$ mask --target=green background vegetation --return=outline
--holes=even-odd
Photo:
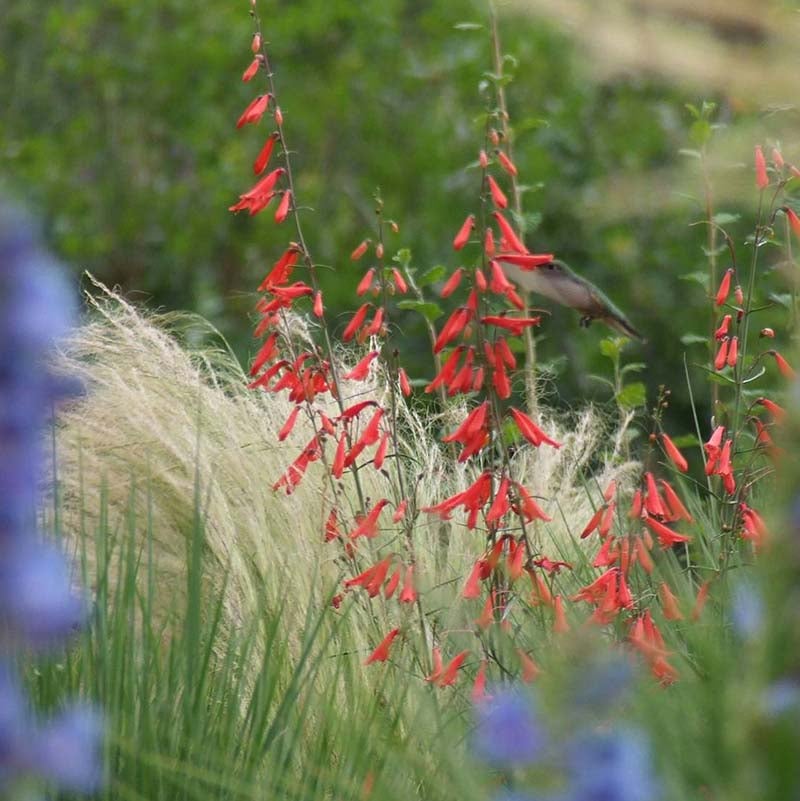
[[[235,119],[257,90],[240,82],[252,30],[246,3],[175,0],[61,0],[43,5],[7,0],[0,35],[0,189],[24,200],[42,216],[52,247],[79,273],[85,270],[154,306],[198,310],[221,329],[244,361],[253,349],[247,317],[254,303],[253,290],[291,234],[288,227],[276,228],[267,215],[234,217],[225,210],[252,182],[250,166],[267,128],[234,130]],[[684,277],[707,271],[704,227],[688,225],[704,216],[700,162],[679,153],[699,142],[684,103],[713,98],[728,134],[712,167],[726,212],[745,213],[731,228],[738,245],[752,228],[753,187],[751,158],[753,142],[770,143],[798,120],[793,108],[772,109],[762,126],[762,98],[748,95],[747,77],[765,65],[739,58],[743,73],[693,82],[660,63],[614,62],[614,48],[591,52],[582,38],[602,31],[584,18],[564,29],[542,3],[502,5],[502,40],[513,78],[508,94],[529,229],[528,246],[553,252],[605,289],[645,334],[649,344],[629,347],[626,359],[649,365],[642,375],[651,392],[661,383],[672,384],[674,412],[689,430],[686,386],[674,386],[686,348],[680,337],[709,332],[705,287]],[[353,286],[363,268],[347,259],[353,246],[372,231],[374,193],[379,189],[389,215],[402,226],[396,246],[410,248],[415,266],[459,265],[449,243],[465,215],[477,206],[478,174],[469,168],[481,143],[483,103],[478,84],[491,64],[485,5],[464,0],[336,2],[261,3],[298,179],[299,202],[315,209],[308,217],[309,245],[324,270],[327,305],[342,312],[354,306]],[[574,313],[554,308],[541,333],[540,359],[558,379],[559,402],[571,405],[586,397],[607,398],[608,389],[588,376],[610,370],[597,345],[605,332],[597,325],[583,332]],[[723,13],[711,3],[705,16],[664,2],[668,16],[664,39],[678,35],[678,64],[691,64],[692,35],[709,48],[746,47],[753,59],[781,49],[770,39],[777,34],[739,2]],[[432,368],[419,319],[411,312],[402,322],[405,364],[417,378],[430,377]],[[705,344],[689,345],[689,362],[706,358]],[[746,191],[727,192],[731,181]],[[619,33],[635,42],[636,30]],[[698,380],[701,401],[707,382]]]

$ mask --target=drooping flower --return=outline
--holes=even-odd
[[[489,187],[493,202],[498,209],[505,209],[508,205],[508,201],[506,196],[493,177],[491,175],[487,177]]]
[[[261,174],[269,162],[276,142],[279,138],[277,132],[273,132],[267,139],[253,164],[253,171],[255,175]]]
[[[729,295],[731,282],[733,274],[733,268],[729,268],[725,272],[721,281],[715,298],[715,302],[717,306],[722,306],[726,301]]]
[[[393,628],[386,636],[365,661],[365,665],[377,662],[387,661],[392,643],[399,633],[399,628]]]
[[[661,433],[661,437],[664,448],[670,460],[680,472],[686,472],[688,469],[688,464],[685,458],[669,436],[665,433]]]
[[[464,222],[455,237],[453,243],[453,248],[457,251],[463,249],[469,240],[471,233],[475,226],[475,216],[471,213]]]
[[[247,124],[257,123],[266,111],[272,96],[268,93],[257,97],[246,107],[236,124],[237,130]]]

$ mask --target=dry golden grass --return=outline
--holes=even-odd
[[[207,573],[211,584],[224,592],[225,628],[235,630],[255,614],[262,596],[273,609],[288,598],[296,613],[322,590],[331,592],[347,567],[336,544],[324,544],[322,533],[333,493],[321,463],[315,463],[291,497],[270,488],[311,435],[308,423],[301,423],[286,443],[277,443],[277,433],[292,408],[283,396],[250,391],[244,374],[234,357],[222,347],[194,349],[182,344],[187,332],[214,334],[203,321],[184,315],[151,316],[143,313],[98,285],[98,296],[90,300],[91,320],[79,329],[61,357],[63,369],[83,377],[88,394],[60,415],[58,453],[66,535],[75,543],[82,526],[90,535],[104,495],[112,529],[125,530],[129,506],[136,508],[137,541],[144,551],[148,516],[152,520],[155,569],[160,606],[166,610],[182,600],[187,547],[195,511],[195,483],[197,479],[205,523]],[[553,559],[574,547],[573,540],[592,513],[592,500],[612,477],[624,488],[631,484],[640,466],[623,458],[623,431],[611,432],[595,410],[585,409],[569,428],[545,416],[543,423],[564,446],[559,450],[519,448],[513,460],[554,521],[537,527],[534,539]],[[458,619],[462,581],[482,547],[481,535],[467,530],[457,516],[447,525],[422,513],[413,533],[423,609],[446,609],[436,627],[438,636]],[[474,467],[452,467],[434,433],[436,422],[420,418],[413,408],[401,407],[402,449],[408,458],[405,479],[416,486],[419,507],[434,503],[474,480]],[[349,645],[361,661],[384,631],[399,622],[397,604],[357,603],[349,618]],[[381,547],[403,553],[405,544],[384,513],[381,535],[362,546],[362,565],[371,564]],[[386,477],[369,467],[360,472],[369,498],[392,497]],[[349,478],[337,486],[344,509],[356,494]],[[367,390],[379,399],[388,391],[375,380]],[[365,392],[362,384],[347,391]]]

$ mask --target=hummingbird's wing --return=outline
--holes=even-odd
[[[555,263],[551,263],[532,270],[524,270],[514,265],[508,264],[503,264],[506,275],[519,286],[526,291],[541,295],[560,304],[586,313],[594,305],[589,285],[573,273],[565,271]]]
[[[532,270],[525,270],[510,264],[503,264],[506,275],[524,290],[535,293],[578,311],[586,320],[599,319],[613,329],[627,336],[642,340],[643,338],[622,313],[601,290],[582,277],[573,272],[567,265],[555,259],[554,261]]]

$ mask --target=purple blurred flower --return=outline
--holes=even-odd
[[[43,462],[42,443],[46,424],[57,401],[78,391],[75,381],[54,375],[47,363],[56,341],[70,331],[75,303],[55,262],[40,247],[34,232],[24,218],[0,205],[0,649],[10,650],[50,643],[72,632],[85,618],[85,605],[73,590],[65,557],[55,546],[38,540],[35,524]],[[0,660],[0,790],[23,774],[35,774],[70,791],[91,791],[99,784],[100,721],[95,712],[76,705],[49,721],[38,723],[33,719],[17,678]]]
[[[75,706],[65,710],[57,717],[49,721],[38,731],[29,748],[28,758],[31,768],[43,777],[55,783],[59,788],[84,793],[91,792],[99,786],[102,774],[100,752],[102,729],[101,716],[94,711],[83,706]]]
[[[0,557],[0,622],[9,637],[24,638],[28,645],[40,646],[46,645],[75,631],[84,621],[86,614],[86,606],[73,589],[64,555],[56,546],[46,543],[36,543],[31,536],[31,541],[18,544]]]
[[[496,764],[522,764],[535,762],[542,756],[547,739],[547,735],[539,719],[533,698],[517,690],[501,690],[493,697],[482,702],[476,707],[477,721],[473,744],[476,754],[485,761]]]
[[[762,696],[762,707],[766,716],[770,718],[780,717],[793,710],[800,714],[800,683],[797,679],[783,678],[770,685],[764,692]]]
[[[571,801],[653,801],[658,797],[657,786],[653,776],[649,744],[647,734],[634,729],[625,728],[583,735],[572,742],[569,748],[568,766],[569,788],[565,797]]]
[[[750,582],[739,582],[734,589],[731,600],[731,616],[735,632],[742,640],[753,639],[761,630],[764,618],[764,604],[761,594]]]

